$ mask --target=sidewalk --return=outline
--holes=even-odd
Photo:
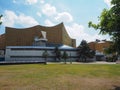
[[[94,62],[72,62],[72,64],[118,64],[115,62],[110,62],[100,61],[96,61]],[[64,62],[47,62],[47,64],[64,64]],[[67,64],[71,64],[71,62],[67,62]]]

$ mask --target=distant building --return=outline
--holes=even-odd
[[[102,40],[100,41],[101,40],[97,40],[93,42],[89,42],[88,44],[91,49],[97,51],[95,52],[104,54],[104,50],[107,48],[109,48],[112,43],[111,41]]]
[[[76,47],[76,40],[71,38],[70,37],[67,32],[65,28],[63,23],[61,23],[57,25],[52,27],[47,27],[38,25],[33,27],[27,28],[18,28],[20,29],[16,28],[6,27],[5,30],[5,34],[0,35],[0,49],[5,49],[7,45],[8,46],[45,46],[45,45],[49,47],[51,46],[54,47],[52,46],[66,45],[74,47]]]
[[[109,48],[112,43],[111,41],[101,40],[101,41],[97,39],[96,41],[88,43],[89,47],[96,52],[96,60],[99,61],[104,60],[102,61],[106,60],[105,55],[104,49],[105,50],[107,48]]]

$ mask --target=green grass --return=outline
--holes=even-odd
[[[36,64],[26,64],[22,65],[10,65],[0,66],[0,90],[109,90],[115,88],[114,86],[120,87],[120,65],[118,64],[109,65],[97,64],[78,64],[74,65],[66,64],[68,65],[62,64],[50,64],[46,65]]]

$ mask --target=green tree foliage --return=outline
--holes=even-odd
[[[108,47],[110,48],[106,48],[105,47],[104,52],[107,56],[107,54],[110,55],[108,54],[113,54],[117,51],[113,48],[113,46]]]
[[[67,55],[66,51],[64,51],[62,57],[64,59],[65,63],[66,64],[68,57],[68,53]]]
[[[61,57],[61,53],[58,47],[55,47],[54,54],[55,52],[55,60],[56,62],[58,58],[60,62]]]
[[[0,25],[2,24],[1,17],[2,19],[3,15],[0,15]]]
[[[112,7],[109,9],[104,9],[101,14],[99,18],[99,23],[97,24],[93,24],[91,21],[88,23],[89,27],[92,27],[96,29],[96,30],[100,30],[100,34],[104,34],[102,35],[109,34],[110,35],[112,40],[113,40],[113,44],[112,48],[117,52],[118,52],[119,55],[120,53],[120,0],[112,0],[111,3]]]
[[[95,51],[94,51],[89,48],[89,46],[85,40],[82,40],[80,45],[78,47],[78,55],[80,60],[81,58],[81,61],[86,62],[87,57],[88,58],[92,58],[95,54]]]
[[[42,55],[43,57],[44,59],[45,57],[45,64],[47,64],[47,58],[49,55],[47,51],[48,50],[45,50]]]

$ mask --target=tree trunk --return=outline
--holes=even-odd
[[[45,64],[47,64],[47,58],[45,56]]]
[[[64,59],[65,63],[66,65],[66,59]]]

